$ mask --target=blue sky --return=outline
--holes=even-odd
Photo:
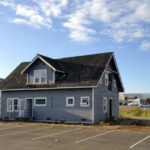
[[[22,1],[18,0],[1,0],[0,3],[0,77],[4,78],[8,76],[10,72],[14,70],[22,61],[30,61],[38,53],[54,58],[66,57],[80,55],[99,53],[103,52],[114,51],[126,92],[150,92],[150,0],[117,0],[113,1],[109,0],[26,0]]]

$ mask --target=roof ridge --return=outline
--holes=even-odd
[[[92,54],[82,55],[78,56],[80,55],[77,56],[65,57],[55,59],[53,60],[58,60],[70,58],[74,58],[81,57],[92,56],[104,54],[114,54],[113,50],[112,52],[108,52],[98,53]]]

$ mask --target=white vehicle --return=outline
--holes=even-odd
[[[146,105],[142,104],[139,106],[142,108],[150,108],[150,104],[144,104]]]
[[[140,99],[139,98],[132,101],[132,102],[127,105],[129,106],[140,106]]]

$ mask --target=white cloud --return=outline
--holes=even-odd
[[[68,2],[68,0],[33,0],[29,1],[32,2],[32,5],[27,4],[29,3],[24,4],[20,2],[21,3],[16,3],[16,1],[15,0],[7,1],[3,0],[5,1],[0,2],[1,5],[10,7],[11,9],[15,11],[17,18],[16,16],[13,20],[14,23],[20,24],[24,24],[32,26],[36,28],[46,27],[47,28],[51,28],[52,24],[52,20],[51,18],[52,16],[56,17],[60,17],[58,16],[61,15],[62,9],[63,8],[67,6]],[[19,19],[18,17],[19,15]]]
[[[144,25],[146,24],[150,25],[150,1],[148,0],[121,0],[123,1],[117,0],[113,1],[107,0],[88,0],[83,2],[82,4],[80,3],[81,6],[77,6],[74,12],[70,15],[69,15],[68,19],[63,25],[68,28],[70,29],[70,37],[73,33],[77,32],[79,34],[83,35],[83,32],[80,32],[80,27],[84,28],[85,29],[84,33],[86,33],[86,38],[91,38],[90,32],[86,32],[88,28],[98,34],[99,32],[102,37],[103,34],[108,36],[111,37],[118,42],[123,42],[124,40],[129,41],[131,41],[135,39],[147,37],[150,37],[150,29],[146,29]],[[91,24],[95,24],[100,27],[95,31],[95,29],[91,27]],[[72,38],[75,40],[78,40],[73,36]],[[83,15],[78,15],[78,13],[80,13]],[[89,24],[84,22],[90,22]],[[70,24],[67,27],[66,24]],[[76,25],[76,28],[73,27]]]
[[[45,18],[41,15],[39,13],[36,7],[35,8],[24,5],[17,5],[16,10],[16,15],[25,17],[27,19],[20,19],[22,18],[18,19],[19,18],[14,19],[14,23],[18,23],[25,24],[33,26],[37,28],[40,28],[42,26],[49,28],[51,27],[51,19],[49,18]]]
[[[150,41],[143,41],[140,47],[142,51],[146,51],[150,50]]]
[[[41,0],[32,0],[37,3],[37,4],[41,9],[43,13],[47,16],[52,16],[57,17],[61,14],[62,10],[62,8],[66,7],[68,3],[68,0],[43,0],[45,1]]]
[[[116,1],[108,0],[58,0],[27,0],[23,1],[17,0],[1,0],[0,5],[6,6],[11,8],[15,13],[13,20],[14,23],[20,24],[24,24],[32,26],[36,28],[46,27],[48,29],[52,27],[55,18],[59,19],[63,27],[69,30],[69,34],[70,38],[76,41],[86,42],[91,40],[97,36],[101,38],[104,35],[113,39],[118,42],[128,41],[132,41],[136,39],[142,39],[150,37],[150,0],[114,0]]]

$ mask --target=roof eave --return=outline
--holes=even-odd
[[[26,88],[12,89],[5,89],[1,90],[2,92],[11,91],[23,91],[36,90],[50,90],[63,89],[83,89],[83,88],[87,89],[92,88],[96,88],[96,86],[75,86],[73,87],[60,87],[46,88]]]
[[[39,55],[37,54],[36,58],[35,56],[34,58],[21,72],[22,75],[25,71],[27,71],[28,68],[38,59],[39,59],[52,69],[54,71],[65,73],[63,71],[59,70],[58,70],[49,63]]]

